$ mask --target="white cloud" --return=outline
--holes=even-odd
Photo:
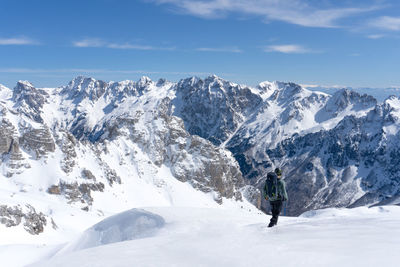
[[[237,53],[242,53],[243,51],[236,47],[228,47],[216,48],[202,47],[204,48],[199,48],[195,49],[196,51],[207,52],[220,52]]]
[[[368,35],[367,38],[372,39],[380,39],[385,37],[385,35],[381,34],[370,34],[372,35]]]
[[[109,43],[101,39],[97,38],[87,38],[89,39],[85,39],[73,42],[73,46],[78,47],[97,47],[101,48],[120,49],[142,50],[175,50],[175,47],[159,47],[147,45],[141,45],[126,43]]]
[[[370,22],[370,26],[383,29],[386,30],[396,31],[400,31],[400,17],[393,17],[387,16],[383,16],[371,21]]]
[[[107,48],[118,49],[124,49],[143,50],[174,50],[177,48],[173,47],[158,47],[146,45],[139,45],[126,43],[122,44],[111,43],[106,46]]]
[[[100,39],[95,38],[91,39],[85,39],[73,42],[73,46],[78,47],[102,47],[106,44]]]
[[[126,49],[143,50],[154,50],[155,48],[151,46],[145,45],[140,45],[126,44],[128,43],[123,44],[111,43],[112,44],[108,44],[106,47],[114,49]]]
[[[314,52],[302,46],[298,45],[291,44],[287,44],[285,45],[271,45],[264,48],[264,51],[267,52],[278,52],[288,54],[299,54],[310,53]]]
[[[36,45],[40,43],[38,42],[28,38],[22,37],[18,37],[20,38],[0,38],[0,45]]]
[[[326,8],[319,8],[314,4],[312,5],[303,0],[193,0],[146,0],[160,4],[169,4],[177,8],[181,12],[205,18],[219,18],[231,13],[240,13],[259,16],[268,21],[273,20],[278,21],[282,21],[293,24],[309,27],[338,27],[338,20],[374,10],[378,9],[378,6],[360,7]]]

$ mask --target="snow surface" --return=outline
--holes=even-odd
[[[400,217],[400,206],[387,206],[371,208],[362,207],[355,209],[330,209],[308,212],[299,217],[281,217],[278,226],[274,228],[266,228],[270,216],[245,209],[221,208],[216,209],[194,208],[147,208],[146,210],[162,217],[165,221],[165,226],[161,228],[150,237],[121,242],[60,254],[50,258],[49,256],[55,247],[50,247],[48,253],[44,253],[43,248],[36,248],[44,260],[28,266],[37,267],[56,266],[60,267],[81,266],[116,266],[120,267],[127,266],[336,266],[399,266],[400,232],[398,225]],[[126,212],[105,220],[107,227],[111,227],[114,222],[116,227],[127,226]],[[1,257],[13,266],[9,255],[16,255],[15,249],[24,249],[10,246],[2,249]],[[28,254],[33,255],[33,247]],[[136,220],[131,220],[133,226]],[[102,236],[98,236],[98,242]]]
[[[164,226],[165,222],[161,216],[151,213],[141,209],[132,209],[110,217],[96,224],[84,232],[80,237],[73,241],[61,250],[58,254],[64,254],[68,252],[75,251],[92,247],[118,242],[148,237],[154,235],[158,229]]]

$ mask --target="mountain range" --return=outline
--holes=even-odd
[[[289,195],[287,214],[298,215],[308,210],[330,207],[350,207],[395,204],[400,203],[400,147],[399,143],[400,111],[400,99],[394,95],[381,102],[371,96],[346,89],[339,90],[332,95],[307,89],[294,83],[264,82],[255,87],[236,84],[213,75],[204,79],[193,77],[183,79],[176,83],[161,79],[155,82],[144,76],[138,81],[107,82],[85,77],[77,77],[66,85],[56,88],[38,88],[26,81],[19,81],[13,90],[0,85],[0,151],[1,155],[0,170],[0,222],[9,227],[22,227],[29,233],[35,235],[46,231],[57,231],[66,215],[85,219],[87,215],[102,216],[135,207],[152,206],[190,206],[241,205],[245,208],[250,203],[262,209],[269,209],[260,192],[267,173],[277,167],[282,168]]]

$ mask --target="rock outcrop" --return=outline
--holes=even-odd
[[[37,235],[43,232],[45,227],[47,224],[47,220],[45,215],[41,212],[37,212],[33,206],[28,204],[24,207],[18,206],[14,206],[0,205],[0,223],[4,224],[6,227],[10,227],[17,226],[21,224],[23,225],[24,229],[28,232],[33,235]]]

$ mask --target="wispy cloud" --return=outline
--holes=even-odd
[[[86,69],[76,68],[56,69],[52,69],[18,68],[0,68],[0,73],[13,73],[38,74],[42,75],[44,74],[48,75],[59,74],[67,74],[74,75],[83,74],[87,75],[106,74],[139,74],[148,75],[152,74],[169,75],[197,75],[199,76],[210,75],[213,73],[205,72],[193,72],[187,71],[179,72],[181,71],[172,72],[158,71],[136,70],[129,69],[127,70],[121,70],[99,69]],[[232,74],[225,73],[224,75],[228,76]]]
[[[372,35],[368,35],[367,38],[372,39],[380,39],[385,37],[385,35],[383,34],[370,34]]]
[[[90,39],[85,39],[73,42],[73,46],[78,47],[102,47],[106,45],[106,43],[100,39],[94,38],[88,38]]]
[[[244,52],[240,49],[236,47],[229,47],[215,48],[204,47],[195,49],[196,51],[207,52],[221,52],[236,53],[240,53]]]
[[[93,47],[103,48],[118,49],[144,50],[174,50],[177,48],[173,47],[165,47],[159,46],[143,45],[127,43],[115,43],[107,42],[101,39],[97,38],[89,38],[81,40],[72,42],[73,46],[78,47],[84,48]]]
[[[395,31],[400,31],[400,17],[383,16],[370,21],[369,25],[373,27],[382,29],[386,30]]]
[[[264,51],[267,52],[278,52],[288,54],[300,54],[311,53],[316,52],[302,46],[293,44],[287,44],[283,45],[271,45],[264,48]]]
[[[376,5],[362,6],[353,6],[338,8],[324,8],[319,4],[320,8],[316,2],[312,4],[307,1],[301,0],[193,0],[147,0],[147,2],[154,2],[158,4],[168,4],[173,7],[179,12],[190,14],[196,16],[207,18],[220,18],[225,16],[230,13],[239,13],[249,15],[261,16],[265,21],[282,21],[293,24],[309,27],[339,27],[338,20],[378,9],[381,7]]]
[[[18,37],[16,38],[0,38],[0,45],[37,45],[40,43],[36,41],[25,37]]]

